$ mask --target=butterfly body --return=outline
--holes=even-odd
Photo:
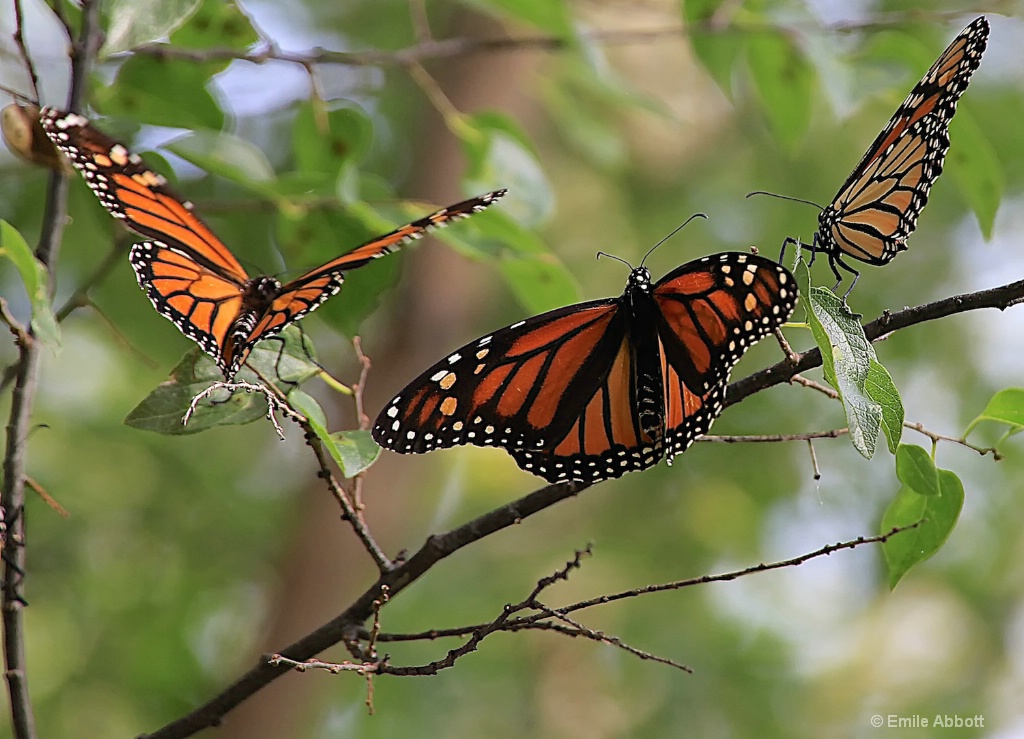
[[[847,257],[877,266],[886,264],[907,247],[906,242],[927,202],[932,185],[942,172],[944,160],[950,146],[949,127],[959,99],[966,89],[986,47],[990,28],[986,17],[976,19],[955,38],[913,89],[872,143],[831,202],[819,215],[818,228],[810,245],[802,244],[814,254],[821,252],[827,255],[832,272],[842,281],[840,268],[854,275],[854,284],[859,272],[843,259]],[[800,244],[795,239],[787,239],[785,243]]]
[[[228,381],[233,378],[255,345],[313,311],[341,289],[346,274],[421,237],[428,231],[483,210],[503,196],[504,189],[452,205],[371,240],[284,284],[271,276],[250,277],[230,251],[196,215],[192,204],[172,191],[164,177],[146,167],[141,158],[94,127],[84,116],[44,107],[39,121],[52,142],[67,156],[107,211],[134,231],[149,239],[133,246],[128,256],[140,284],[157,310],[214,359]]]
[[[646,267],[633,268],[621,297],[586,302],[551,311],[508,326],[460,348],[416,378],[383,409],[372,428],[373,436],[383,447],[404,453],[420,453],[461,444],[503,447],[522,468],[553,482],[572,480],[595,482],[652,466],[685,450],[698,436],[706,432],[721,410],[728,374],[748,347],[784,322],[796,303],[793,275],[770,260],[747,254],[726,252],[685,264],[653,283]]]

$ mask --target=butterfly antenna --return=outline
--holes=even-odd
[[[795,197],[783,195],[767,191],[754,191],[747,194],[745,197],[748,198],[754,195],[766,195],[780,199],[802,203],[811,205],[815,207],[820,211],[825,209],[819,204],[813,201]]]
[[[595,258],[599,259],[603,257],[611,258],[624,264],[631,270],[633,269],[632,265],[625,260],[617,256],[602,251],[598,251]]]
[[[660,246],[681,230],[695,218],[709,219],[707,215],[703,213],[695,213],[652,247],[649,250],[641,261],[640,266],[643,266],[647,258]]]

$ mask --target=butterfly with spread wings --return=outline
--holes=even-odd
[[[632,269],[623,296],[568,306],[508,326],[465,345],[420,375],[385,406],[373,425],[372,436],[382,447],[404,453],[420,453],[462,444],[503,447],[522,468],[553,483],[572,480],[593,482],[648,468],[685,450],[720,414],[729,373],[747,349],[786,321],[798,300],[794,278],[784,267],[756,255],[726,252],[684,264],[652,285],[650,271],[643,266]]]
[[[285,284],[270,276],[250,277],[227,248],[194,213],[192,204],[173,193],[162,176],[147,168],[139,156],[95,128],[85,117],[51,108],[43,108],[40,120],[47,135],[75,166],[106,209],[130,229],[152,240],[133,245],[129,257],[139,283],[158,310],[214,359],[228,381],[236,374],[255,344],[312,312],[341,289],[346,273],[395,250],[429,231],[487,208],[507,192],[502,189],[452,205],[370,241]]]
[[[976,19],[956,37],[913,89],[869,148],[830,204],[821,211],[812,244],[803,246],[815,253],[824,252],[835,276],[841,281],[840,267],[854,275],[848,294],[859,277],[859,272],[843,260],[846,256],[873,265],[885,265],[907,247],[906,240],[915,228],[918,218],[928,199],[930,188],[943,170],[943,163],[950,144],[948,129],[959,99],[979,65],[989,37],[989,23],[983,16]],[[797,240],[788,238],[784,245],[799,244]]]

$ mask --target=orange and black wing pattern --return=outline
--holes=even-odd
[[[317,308],[342,288],[345,273],[363,266],[376,259],[396,251],[406,243],[419,239],[434,229],[441,228],[485,209],[505,195],[507,190],[501,189],[451,205],[407,224],[389,233],[371,240],[280,287],[270,303],[257,318],[254,327],[236,348],[234,352],[247,354],[255,343],[277,333],[289,324],[300,319]]]
[[[507,190],[501,189],[451,205],[407,224],[389,233],[371,240],[284,285],[249,337],[247,342],[252,344],[279,331],[288,324],[301,318],[317,308],[329,297],[341,289],[345,273],[365,265],[373,260],[394,252],[408,242],[419,239],[434,229],[440,228],[484,210],[506,194]]]
[[[522,468],[552,482],[574,480],[594,482],[649,468],[667,454],[681,453],[717,417],[729,372],[745,349],[786,320],[796,301],[791,274],[772,261],[744,254],[726,253],[685,264],[652,287],[645,267],[634,269],[626,293],[620,298],[583,303],[552,311],[512,325],[463,346],[416,378],[383,409],[372,428],[373,437],[385,448],[404,453],[419,453],[462,444],[503,447]],[[653,379],[657,407],[641,410]],[[643,413],[662,419],[660,429],[643,420]],[[654,314],[651,324],[637,317]]]
[[[885,265],[899,252],[906,249],[906,239],[914,229],[918,218],[928,199],[930,188],[942,171],[944,159],[949,147],[948,129],[959,99],[967,87],[986,47],[990,29],[988,21],[982,15],[957,36],[914,88],[869,148],[831,203],[819,215],[819,229],[815,236],[813,250],[827,253],[835,271],[836,263],[851,272],[857,272],[841,260],[846,255],[874,265]]]
[[[507,327],[465,345],[420,375],[384,408],[373,427],[373,436],[383,447],[404,453],[420,453],[462,444],[503,447],[523,468],[549,480],[568,479],[573,460],[588,455],[596,459],[615,447],[630,448],[641,446],[641,434],[634,411],[635,368],[629,348],[627,314],[621,310],[619,298],[583,303],[545,313]]]
[[[749,348],[787,321],[797,302],[797,290],[794,278],[785,268],[763,257],[735,252],[725,252],[688,263],[668,274],[654,286],[653,296],[658,308],[658,334],[660,341],[665,403],[665,452],[669,459],[689,447],[697,437],[707,433],[713,421],[721,412],[725,389],[732,369]]]
[[[193,212],[193,206],[170,189],[164,177],[148,168],[139,156],[94,127],[84,116],[47,107],[42,109],[40,119],[44,130],[60,151],[66,155],[108,212],[138,234],[186,254],[211,272],[242,285],[249,276],[228,249]]]

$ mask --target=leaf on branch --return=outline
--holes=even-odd
[[[1006,437],[1012,436],[1024,430],[1024,388],[1009,388],[998,392],[992,397],[983,412],[971,422],[964,433],[965,439],[973,429],[983,421],[993,421],[1009,426]]]
[[[174,369],[169,380],[160,384],[130,412],[124,421],[125,425],[169,435],[193,434],[215,426],[245,424],[266,416],[268,408],[265,397],[257,393],[219,391],[198,405],[187,425],[182,425],[182,419],[195,396],[214,382],[223,381],[223,375],[211,358],[197,348],[189,352]],[[289,326],[278,336],[259,342],[246,361],[268,380],[279,386],[299,385],[320,373],[320,368],[315,362],[315,351],[311,341],[296,326]],[[259,382],[258,374],[245,365],[236,377],[241,380]]]
[[[354,430],[332,433],[328,431],[326,415],[317,401],[311,396],[301,390],[296,389],[289,393],[288,399],[291,406],[307,417],[310,426],[338,465],[344,477],[351,478],[369,468],[379,456],[382,450],[372,439],[369,431]]]
[[[92,104],[106,115],[121,117],[140,123],[179,128],[220,130],[224,124],[224,114],[217,102],[207,88],[210,72],[202,65],[186,61],[166,60],[144,55],[134,55],[120,66],[115,84],[95,87]]]
[[[821,351],[825,379],[840,395],[846,413],[852,444],[868,460],[874,455],[877,438],[883,419],[883,405],[872,396],[872,390],[883,399],[888,407],[886,420],[887,436],[892,447],[891,424],[902,423],[902,405],[891,379],[879,364],[872,374],[872,362],[877,362],[874,352],[856,315],[852,313],[844,302],[829,290],[809,285],[809,275],[806,263],[800,258],[797,264],[797,279],[802,291],[807,290],[803,303],[812,334]]]
[[[48,272],[42,263],[36,258],[20,233],[8,222],[0,220],[0,255],[5,256],[13,262],[19,273],[26,290],[32,310],[31,325],[37,338],[55,353],[60,348],[60,329],[52,310],[48,285]]]
[[[201,0],[107,0],[103,8],[107,21],[107,30],[103,45],[99,52],[100,59],[149,43],[161,41],[169,37],[173,31],[185,24],[201,5]]]
[[[883,551],[886,563],[890,588],[894,588],[910,568],[935,554],[948,537],[958,518],[963,505],[964,491],[963,485],[955,473],[932,466],[938,488],[933,494],[922,494],[905,482],[884,515],[880,527],[883,532],[921,522],[916,528],[892,537],[883,544]],[[907,478],[917,480],[920,470],[916,470]]]
[[[233,0],[204,0],[198,11],[187,24],[182,25],[171,35],[170,40],[173,45],[191,49],[228,48],[243,50],[259,41],[259,36],[246,15]],[[225,59],[223,66],[207,70],[208,76],[231,63]]]
[[[754,34],[747,45],[748,66],[761,104],[767,115],[769,123],[777,139],[789,149],[795,148],[805,133],[810,120],[816,79],[813,68],[790,37],[778,32]]]

